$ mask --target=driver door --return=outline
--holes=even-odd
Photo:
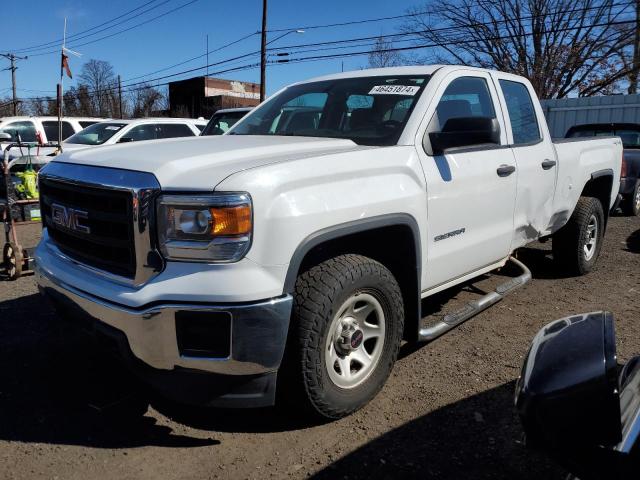
[[[513,233],[513,219],[516,194],[516,173],[514,155],[508,145],[505,126],[495,87],[490,75],[480,71],[453,71],[438,87],[421,127],[417,144],[424,139],[423,148],[417,147],[426,178],[428,222],[426,261],[423,289],[431,289],[495,264],[509,255]],[[446,149],[440,154],[431,153],[429,133],[441,133],[448,120],[457,118],[457,124],[472,117],[483,117],[499,124],[499,143],[472,145]]]

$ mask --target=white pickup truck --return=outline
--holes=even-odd
[[[132,368],[168,397],[195,404],[240,407],[273,405],[277,398],[329,418],[338,418],[360,408],[376,395],[390,374],[402,340],[431,340],[497,301],[530,278],[530,272],[511,254],[526,243],[552,237],[554,258],[569,272],[582,275],[594,267],[619,183],[623,145],[618,137],[552,142],[535,91],[525,78],[494,71],[456,66],[421,66],[357,71],[321,77],[284,88],[249,114],[223,136],[165,140],[65,153],[46,166],[40,174],[40,196],[45,230],[36,254],[38,285],[64,316],[75,319],[129,360]],[[510,259],[524,271],[486,296],[430,325],[421,325],[421,302],[432,294],[505,265]]]

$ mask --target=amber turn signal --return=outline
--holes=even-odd
[[[248,204],[229,207],[218,207],[210,208],[210,212],[213,219],[213,227],[212,232],[214,236],[244,235],[251,232],[252,222],[251,208]]]

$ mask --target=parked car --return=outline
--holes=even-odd
[[[390,374],[403,338],[412,341],[433,339],[502,299],[531,278],[526,266],[511,256],[514,250],[540,238],[553,236],[553,255],[566,273],[584,274],[592,270],[600,253],[607,217],[618,192],[623,143],[617,137],[553,143],[532,85],[524,78],[506,73],[460,66],[417,66],[355,71],[322,77],[288,86],[248,114],[223,136],[178,139],[64,153],[40,172],[40,197],[45,229],[36,253],[37,283],[56,308],[109,339],[136,370],[164,394],[187,403],[251,408],[274,404],[278,387],[282,398],[327,418],[338,418],[359,409],[375,396]],[[505,265],[509,260],[523,271],[480,299],[421,328],[421,299]]]
[[[621,170],[620,189],[620,206],[626,214],[636,216],[640,215],[640,124],[624,123],[612,123],[608,124],[588,124],[571,127],[566,134],[566,138],[581,138],[597,136],[619,136],[622,140],[624,152]]]
[[[221,135],[225,133],[239,120],[252,110],[252,107],[244,107],[242,108],[222,109],[215,112],[212,116],[201,134],[202,136]]]
[[[560,319],[543,327],[534,338],[524,362],[521,375],[517,383],[515,401],[525,432],[527,447],[545,451],[577,478],[584,480],[637,480],[640,466],[640,357],[634,357],[620,369],[617,363],[615,332],[613,315],[607,312],[593,312]]]
[[[51,116],[38,117],[36,116],[16,116],[0,118],[0,132],[7,133],[11,139],[1,141],[0,146],[2,151],[7,144],[18,141],[18,133],[24,142],[38,142],[38,135],[43,143],[58,141],[58,118]],[[63,140],[91,125],[104,120],[99,118],[71,117],[62,117],[62,136]]]
[[[176,118],[146,118],[142,119],[110,120],[94,124],[68,138],[63,144],[63,151],[70,151],[92,147],[122,143],[171,138],[199,136],[201,129],[205,127],[207,121]]]

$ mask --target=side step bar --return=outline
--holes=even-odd
[[[478,299],[468,303],[458,310],[445,315],[443,319],[434,325],[429,327],[420,329],[418,339],[421,342],[431,341],[473,317],[501,300],[507,295],[528,282],[532,277],[530,270],[521,262],[512,256],[508,259],[521,269],[522,273],[518,276],[507,281],[496,287],[495,290]]]

